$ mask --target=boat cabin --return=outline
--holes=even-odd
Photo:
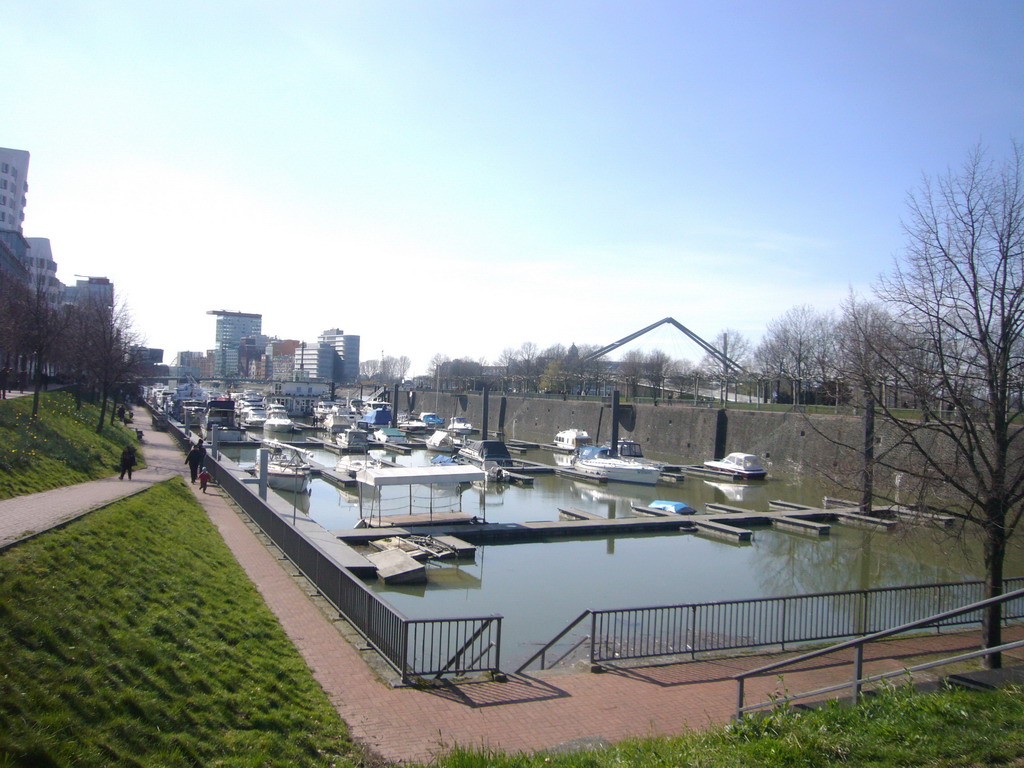
[[[554,442],[554,446],[561,450],[574,451],[581,447],[592,444],[591,438],[586,431],[574,428],[560,431],[555,435]]]

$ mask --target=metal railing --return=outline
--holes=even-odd
[[[806,698],[820,696],[849,688],[853,690],[853,700],[859,699],[864,685],[924,670],[994,654],[1024,646],[1024,640],[1004,643],[994,647],[956,655],[909,667],[870,676],[863,675],[865,645],[913,630],[934,626],[968,623],[964,618],[981,612],[987,606],[998,604],[1020,604],[1024,599],[1024,589],[1018,589],[998,596],[978,601],[947,611],[804,654],[747,671],[733,677],[737,684],[737,699],[736,718],[742,717],[745,713]],[[853,676],[850,681],[796,694],[778,697],[751,705],[745,705],[745,683],[747,679],[760,676],[822,656],[835,653],[850,648],[854,648]]]
[[[690,654],[692,659],[698,653],[775,646],[785,649],[787,645],[867,635],[980,600],[984,587],[983,581],[883,588],[732,601],[585,611],[519,667],[520,673],[538,661],[541,669],[554,665],[589,643],[588,656],[591,666],[614,662]],[[980,623],[980,610],[953,614],[937,623],[937,627]],[[1003,614],[1006,619],[1024,618],[1024,599],[1009,602]],[[581,639],[569,634],[590,617],[589,634]],[[1007,590],[1024,586],[1024,578],[1005,579]]]
[[[222,462],[208,455],[206,465],[216,481],[317,590],[366,640],[401,677],[404,683],[418,677],[500,672],[501,616],[410,619],[386,602],[313,540],[275,511]],[[172,436],[184,447],[188,440],[175,422],[170,422]]]

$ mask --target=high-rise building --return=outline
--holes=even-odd
[[[358,380],[360,359],[360,335],[345,335],[342,329],[328,329],[321,333],[318,340],[321,345],[326,345],[332,348],[335,353],[334,366],[331,375],[326,377],[338,383],[351,383]]]
[[[75,286],[64,286],[64,300],[68,303],[83,305],[93,303],[108,307],[114,307],[114,287],[111,281],[105,277],[87,277],[76,281]]]
[[[28,151],[5,148],[0,148],[0,230],[22,232],[28,188],[27,179],[30,155]]]
[[[28,269],[25,263],[28,245],[22,234],[22,225],[27,188],[27,178],[29,155],[27,151],[4,148],[0,148],[0,287],[9,281],[26,285],[29,278]]]
[[[312,344],[302,342],[295,354],[294,367],[296,380],[321,379],[327,381],[333,380],[337,355],[333,347],[323,342]]]
[[[244,338],[260,335],[262,328],[262,315],[234,311],[216,310],[207,312],[207,314],[216,316],[215,344],[216,356],[213,375],[220,378],[233,378],[246,374],[241,369],[241,343]]]

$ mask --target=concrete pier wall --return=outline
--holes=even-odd
[[[855,460],[855,451],[842,452],[836,445],[837,440],[856,447],[861,443],[862,421],[856,417],[813,415],[695,407],[675,405],[626,404],[620,409],[619,438],[640,441],[647,456],[677,463],[697,463],[735,450],[760,455],[770,469],[788,474],[820,470],[823,464]],[[505,438],[550,443],[557,431],[573,427],[587,430],[597,443],[607,441],[611,435],[611,405],[606,403],[508,395],[506,399],[504,430]],[[442,395],[437,400],[437,412],[446,419],[456,414],[467,416],[477,428],[483,427],[483,398],[481,394]],[[491,393],[489,408],[489,428],[492,435],[498,428],[501,394]],[[431,410],[435,401],[434,393],[417,393],[417,402],[422,403],[422,409]]]

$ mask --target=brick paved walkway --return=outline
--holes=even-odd
[[[630,737],[674,734],[728,721],[734,711],[736,691],[731,675],[769,662],[765,656],[750,656],[603,673],[557,673],[448,687],[432,691],[392,688],[379,680],[344,637],[254,533],[218,487],[203,495],[195,485],[196,497],[291,638],[357,741],[381,757],[393,762],[425,762],[454,745],[490,747],[512,752],[548,749],[579,739],[615,741]],[[184,472],[183,457],[168,435],[147,430],[143,453],[150,468],[137,474],[131,484],[114,478],[0,503],[0,523],[5,531],[39,530],[177,473]],[[748,702],[763,700],[783,687],[791,691],[814,689],[850,678],[850,665],[819,659],[779,680],[775,675],[748,683]],[[973,649],[976,637],[943,635],[905,639],[873,650],[865,669],[870,672],[908,667],[910,657],[953,648]]]

